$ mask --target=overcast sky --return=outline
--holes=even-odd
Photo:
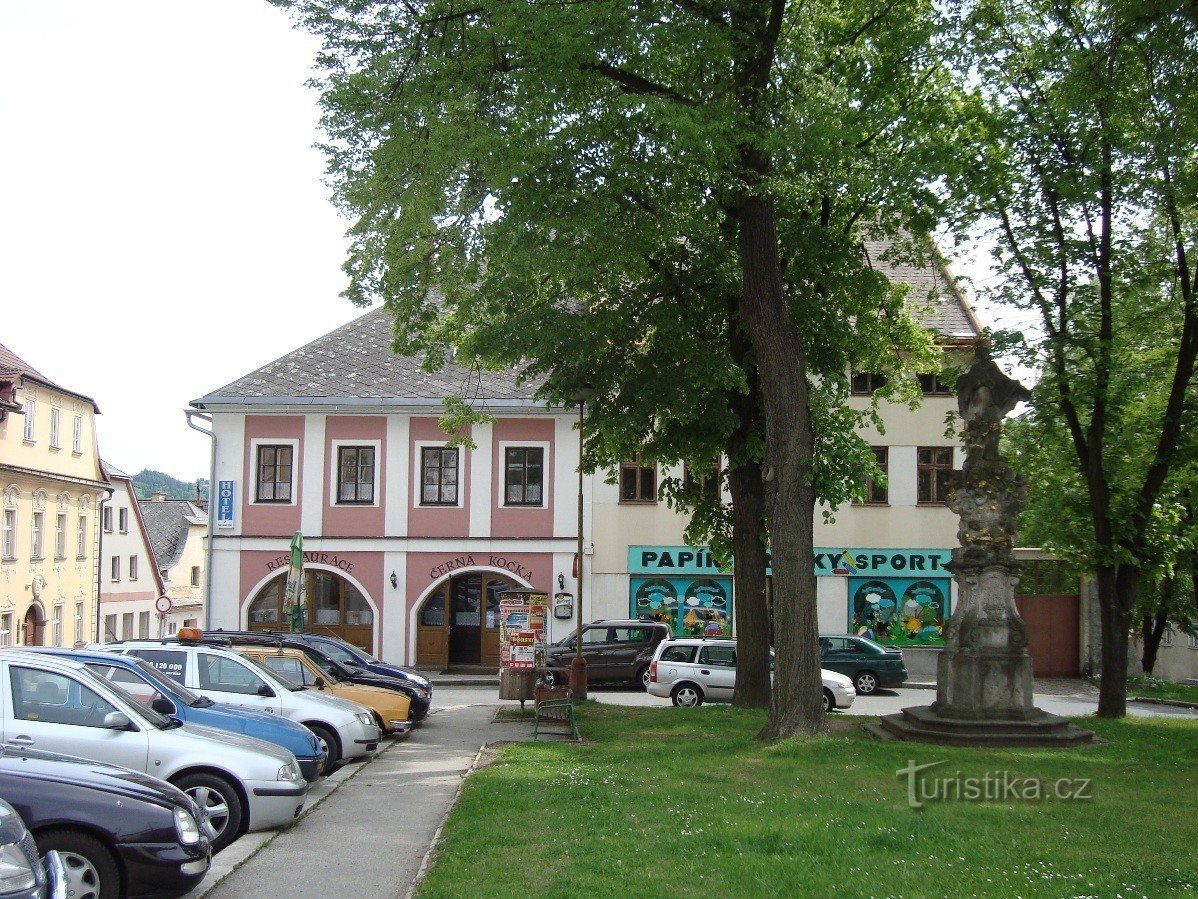
[[[362,313],[340,297],[346,224],[329,202],[317,140],[316,95],[304,86],[318,43],[292,28],[286,15],[260,0],[110,0],[0,0],[0,309],[0,341],[54,381],[98,400],[101,454],[130,474],[150,466],[186,479],[208,474],[208,440],[187,428],[182,411],[188,402]]]
[[[312,36],[293,30],[285,14],[258,0],[0,0],[0,310],[0,341],[56,382],[98,400],[101,451],[106,460],[131,473],[152,467],[185,479],[208,475],[208,439],[187,428],[182,411],[189,402],[362,313],[342,298],[346,223],[332,206],[322,181],[324,162],[313,144],[318,138],[316,94],[305,86],[318,45]]]

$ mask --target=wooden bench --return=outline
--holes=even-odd
[[[581,738],[577,726],[573,701],[568,688],[549,688],[537,686],[535,693],[534,722],[534,740],[538,739],[542,720],[543,722],[566,725],[572,738],[581,742]]]

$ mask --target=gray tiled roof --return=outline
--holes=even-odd
[[[423,400],[436,404],[449,395],[495,400],[531,400],[537,384],[518,385],[516,370],[479,372],[452,362],[437,372],[425,372],[418,357],[396,355],[391,349],[392,317],[382,306],[194,402],[203,405],[225,398],[285,397],[326,398],[333,400],[352,398]]]
[[[452,362],[432,374],[422,369],[420,358],[392,353],[392,317],[382,306],[193,402],[199,407],[226,402],[278,399],[281,403],[319,400],[396,401],[439,403],[447,396],[460,396],[477,401],[530,403],[540,382],[517,383],[518,370],[478,371]],[[868,241],[865,248],[871,263],[893,280],[911,284],[907,300],[925,326],[947,339],[968,339],[980,336],[977,322],[939,255],[924,266],[882,259],[887,245],[877,241]]]
[[[201,516],[188,500],[169,500],[157,502],[139,500],[138,504],[143,521],[160,570],[167,571],[178,562],[183,553],[191,520]]]
[[[131,480],[131,476],[105,460],[101,459],[101,466],[102,470],[106,478],[118,478],[127,480]]]
[[[98,414],[98,407],[92,398],[64,387],[49,379],[3,344],[0,344],[0,380],[14,380],[18,378],[25,378],[39,383],[45,386],[79,398],[87,401]]]

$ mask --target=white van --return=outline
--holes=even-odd
[[[183,724],[142,705],[117,686],[75,661],[45,655],[6,650],[0,654],[0,739],[11,749],[33,748],[120,766],[165,780],[187,793],[205,812],[215,835],[212,848],[218,852],[244,832],[280,827],[293,821],[302,811],[309,787],[293,754],[275,744],[221,730]]]
[[[166,674],[198,693],[220,702],[282,716],[306,725],[325,745],[328,753],[326,765],[329,769],[343,761],[363,756],[378,748],[380,732],[372,712],[359,704],[293,684],[258,663],[231,650],[208,644],[181,641],[145,641],[106,644],[104,649],[138,656]]]

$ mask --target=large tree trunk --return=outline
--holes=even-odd
[[[733,550],[735,563],[734,584],[737,639],[737,676],[733,704],[742,707],[766,708],[770,705],[771,691],[769,656],[771,641],[769,614],[766,598],[766,578],[767,550],[763,540],[765,501],[760,462],[745,460],[730,468],[729,485],[733,507]]]
[[[1132,625],[1132,613],[1138,594],[1140,571],[1132,566],[1124,564],[1114,567],[1100,567],[1097,572],[1097,585],[1102,624],[1101,678],[1097,716],[1107,718],[1120,718],[1126,715],[1127,670],[1129,651],[1129,632]]]
[[[764,475],[773,575],[772,605],[776,659],[775,679],[769,718],[759,738],[772,739],[819,732],[825,727],[822,707],[815,578],[813,567],[813,525],[816,500],[810,470],[814,444],[810,414],[805,355],[787,305],[778,255],[775,208],[771,197],[745,195],[735,208],[744,288],[740,313],[754,347],[764,408],[766,433]]]
[[[1142,631],[1144,643],[1141,659],[1141,667],[1145,674],[1152,675],[1163,637],[1169,625],[1169,601],[1174,585],[1174,578],[1168,578],[1162,583],[1160,600],[1154,613],[1145,612]]]

